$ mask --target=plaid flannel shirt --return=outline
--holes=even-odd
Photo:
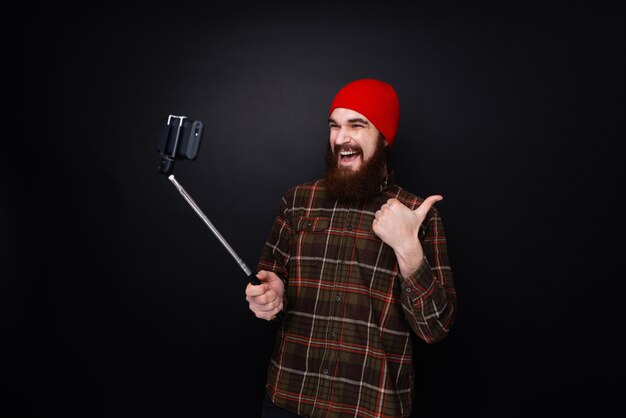
[[[274,403],[304,417],[403,417],[411,415],[414,384],[414,375],[411,330],[427,343],[433,343],[447,335],[455,315],[456,295],[449,263],[442,220],[433,206],[419,231],[425,258],[420,268],[408,277],[401,277],[394,251],[373,233],[372,224],[376,211],[390,198],[395,198],[411,209],[418,207],[423,201],[395,184],[391,175],[381,188],[382,192],[363,204],[351,205],[327,197],[323,180],[306,183],[291,189],[282,198],[277,216],[264,247],[257,268],[276,272],[285,282],[285,316],[277,332],[275,344],[268,369],[267,390]]]

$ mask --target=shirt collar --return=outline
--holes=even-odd
[[[394,173],[395,172],[391,171],[387,174],[388,175],[381,180],[380,189],[381,192],[387,189],[395,184],[395,178]]]

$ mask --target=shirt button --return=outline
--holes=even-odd
[[[340,295],[336,295],[335,299],[337,300],[335,301],[339,301],[337,302],[341,301],[341,296]]]
[[[331,331],[329,335],[330,335],[331,338],[334,338],[336,335],[337,334],[333,331]]]
[[[408,286],[405,290],[407,293],[411,293],[412,291],[413,290],[409,287]]]
[[[328,375],[329,371],[327,368],[325,369],[323,369],[323,374]]]
[[[352,226],[350,223],[348,226],[347,224],[347,229],[351,231],[352,230]]]

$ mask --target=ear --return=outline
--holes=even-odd
[[[385,147],[389,148],[389,142],[387,140],[379,130],[379,139],[381,139]]]

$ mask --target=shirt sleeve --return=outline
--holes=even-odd
[[[288,216],[289,212],[286,197],[283,197],[280,204],[273,224],[268,237],[264,244],[257,267],[257,271],[262,270],[272,271],[278,275],[287,286],[287,281],[288,273],[287,266],[290,256],[292,229],[291,223]]]
[[[447,335],[455,317],[457,301],[451,268],[448,258],[447,244],[442,220],[434,207],[419,233],[423,235],[420,239],[424,254],[424,259],[420,267],[408,277],[404,278],[398,275],[401,285],[403,311],[408,322],[415,333],[427,343],[434,343],[442,339]]]

